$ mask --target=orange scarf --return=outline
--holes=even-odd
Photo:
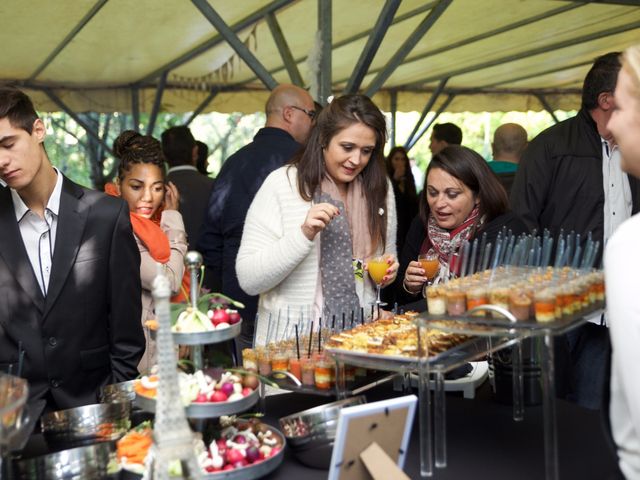
[[[171,253],[169,239],[159,225],[162,210],[158,209],[152,218],[148,219],[135,213],[130,213],[130,219],[133,231],[136,236],[148,250],[151,257],[158,263],[165,264],[169,261]],[[188,300],[183,293],[182,289],[186,292],[190,292],[190,276],[185,270],[182,281],[182,288],[178,293],[171,298],[171,303],[176,303],[187,302]],[[110,195],[115,196],[119,196],[116,186],[112,183],[105,184],[105,192]]]

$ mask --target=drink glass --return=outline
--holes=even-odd
[[[418,262],[422,265],[421,266],[425,271],[425,275],[427,279],[427,284],[429,285],[432,283],[438,272],[440,267],[438,256],[433,252],[424,254],[420,254],[418,258]]]
[[[386,303],[382,302],[380,298],[381,284],[389,266],[387,262],[387,258],[382,256],[378,256],[376,257],[372,257],[367,263],[367,268],[370,276],[376,285],[377,292],[376,293],[376,299],[375,303],[378,307],[386,305]]]

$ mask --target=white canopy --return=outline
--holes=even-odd
[[[582,79],[596,55],[622,49],[640,41],[640,9],[636,0],[585,1],[529,0],[282,0],[267,1],[253,0],[3,0],[0,4],[0,43],[4,46],[0,82],[12,82],[28,90],[42,111],[57,111],[64,107],[73,111],[152,111],[155,99],[161,111],[252,112],[263,110],[270,82],[292,82],[289,71],[299,70],[302,84],[315,92],[318,63],[322,50],[317,17],[329,9],[331,22],[322,22],[325,38],[331,38],[331,87],[335,95],[343,92],[355,70],[364,75],[359,91],[372,95],[379,106],[389,112],[395,100],[398,111],[421,111],[439,85],[442,93],[430,110],[435,111],[448,100],[447,111],[540,110],[545,101],[550,109],[578,109]],[[276,45],[280,30],[285,46]],[[366,45],[371,61],[361,56]],[[247,50],[253,60],[247,63]]]

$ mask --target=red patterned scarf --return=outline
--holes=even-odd
[[[479,207],[475,206],[463,223],[451,231],[443,228],[438,225],[433,215],[429,214],[426,236],[420,249],[420,253],[424,253],[435,252],[438,256],[441,266],[447,267],[451,255],[453,254],[453,266],[457,265],[457,259],[460,248],[463,242],[471,239],[482,221],[479,217]],[[452,269],[456,272],[456,267]]]

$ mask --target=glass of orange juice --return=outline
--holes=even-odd
[[[436,276],[439,270],[440,266],[438,255],[433,252],[429,252],[424,254],[420,254],[418,258],[418,262],[420,263],[422,268],[425,270],[425,275],[429,285]]]
[[[377,298],[375,302],[377,306],[383,306],[387,303],[382,302],[380,298],[381,284],[389,266],[387,262],[387,258],[383,256],[377,256],[369,259],[367,263],[367,267],[369,275],[376,285],[377,291]]]

